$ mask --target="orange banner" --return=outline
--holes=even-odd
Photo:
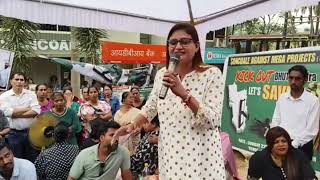
[[[102,45],[102,59],[104,64],[159,64],[165,64],[166,62],[166,46],[162,45],[131,44],[127,43],[104,42]]]

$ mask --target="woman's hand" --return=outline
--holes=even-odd
[[[74,96],[72,95],[65,95],[66,102],[73,102],[73,100]]]
[[[112,114],[110,111],[109,113],[98,115],[101,119],[108,120],[112,119]]]
[[[158,136],[154,135],[150,135],[148,138],[148,142],[151,144],[158,144]]]
[[[184,97],[188,94],[184,87],[183,87],[181,82],[179,78],[178,79],[178,74],[171,71],[166,71],[164,74],[163,80],[163,84],[171,89],[172,92],[177,96],[178,96],[182,98]]]
[[[88,114],[80,116],[83,118],[81,119],[83,119],[87,122],[91,121],[97,118],[98,117],[94,114]]]
[[[141,130],[141,128],[135,128],[135,129],[131,131],[131,134],[134,136],[138,136],[136,135],[140,134]]]
[[[129,125],[122,126],[118,129],[116,131],[114,135],[113,136],[112,143],[118,141],[119,141],[119,137],[122,136],[132,133],[134,130],[134,125],[132,124],[127,124]]]

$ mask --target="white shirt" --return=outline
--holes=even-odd
[[[310,141],[315,138],[318,132],[319,128],[319,102],[318,98],[309,92],[305,90],[299,98],[295,99],[291,96],[290,92],[285,93],[281,95],[276,104],[276,107],[273,116],[272,123],[269,125],[272,127],[279,126],[285,129],[293,140],[292,145],[297,148],[302,146]]]
[[[34,164],[27,160],[18,158],[14,158],[14,166],[12,175],[10,179],[11,180],[37,180],[36,170]],[[1,176],[0,175],[0,180],[4,180],[5,179]]]
[[[9,120],[10,128],[20,130],[26,129],[30,127],[33,121],[33,118],[11,118],[14,108],[25,108],[29,107],[30,108],[34,111],[39,114],[40,112],[40,106],[39,104],[35,93],[29,90],[23,89],[22,93],[20,95],[16,95],[13,91],[12,89],[7,91],[0,95],[0,105],[5,114],[8,118]]]

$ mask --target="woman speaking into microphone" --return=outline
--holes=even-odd
[[[223,82],[221,73],[218,68],[204,65],[201,56],[199,38],[196,30],[193,25],[185,23],[181,23],[173,26],[168,35],[167,42],[167,67],[162,69],[157,72],[153,89],[146,103],[133,123],[120,128],[115,134],[114,141],[120,136],[130,133],[152,119],[158,114],[160,125],[159,148],[159,163],[160,179],[225,179],[225,173],[220,138],[218,130],[220,123],[222,109],[223,93]],[[179,55],[179,62],[174,71],[169,71],[169,55]],[[165,97],[159,98],[160,91],[163,86],[170,88]]]

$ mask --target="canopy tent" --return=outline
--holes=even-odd
[[[314,5],[318,3],[318,0],[222,0],[218,1],[208,0],[162,0],[158,1],[148,0],[122,0],[118,1],[110,0],[17,0],[0,0],[0,15],[31,21],[36,23],[66,25],[69,26],[108,29],[131,32],[135,32],[166,36],[172,25],[178,22],[193,22],[198,30],[200,38],[200,42],[204,45],[206,33],[212,30],[215,30],[268,14],[271,14],[283,11],[290,10],[304,6]]]

